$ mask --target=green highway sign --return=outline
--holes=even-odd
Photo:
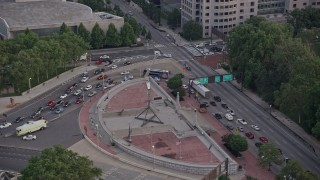
[[[217,83],[221,82],[221,76],[220,75],[216,75],[215,77],[214,75],[214,82]]]
[[[233,79],[233,75],[231,74],[227,74],[223,75],[223,82],[228,81],[232,81]]]
[[[208,77],[204,77],[196,79],[200,82],[199,83],[203,85],[204,84],[208,84]]]

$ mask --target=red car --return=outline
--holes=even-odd
[[[105,79],[109,76],[105,75],[101,75],[99,76],[98,76],[97,80],[100,80]]]
[[[250,139],[254,139],[254,134],[250,132],[246,132],[245,135]]]
[[[96,65],[98,65],[102,64],[102,61],[101,60],[97,60],[96,63]]]
[[[262,137],[259,138],[260,141],[264,143],[268,143],[268,139],[267,138],[262,136]]]
[[[48,102],[47,105],[48,106],[52,106],[55,102],[56,101],[52,100]]]
[[[75,103],[78,104],[82,103],[83,101],[83,99],[80,99],[78,98]]]

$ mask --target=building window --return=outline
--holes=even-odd
[[[224,26],[219,26],[219,29],[222,29],[223,27]]]
[[[223,16],[223,13],[220,13],[220,16]]]
[[[243,13],[245,11],[242,9],[240,9],[240,13]]]
[[[205,23],[209,23],[209,22],[208,18],[206,21],[205,19]]]
[[[239,19],[243,19],[243,16],[240,16]]]
[[[219,19],[219,22],[223,22],[223,19]]]
[[[296,8],[296,4],[293,4],[293,8]]]
[[[218,13],[214,13],[214,16],[218,16],[219,14]]]
[[[211,7],[207,6],[206,5],[206,9],[209,9]]]
[[[207,3],[211,2],[209,1],[211,0],[206,0]]]
[[[313,1],[312,5],[316,5],[315,1],[314,3]]]
[[[214,22],[218,22],[218,19],[214,19]]]
[[[306,6],[307,4],[308,3],[303,3],[303,6]]]
[[[224,28],[228,28],[228,25],[225,25]]]
[[[215,2],[219,2],[219,0],[215,0]]]
[[[209,16],[209,13],[206,13],[205,16]]]
[[[251,6],[254,6],[254,2],[251,2]]]
[[[225,12],[224,15],[228,15],[228,12]]]
[[[254,8],[252,8],[251,7],[250,12],[254,12]]]
[[[215,6],[215,9],[219,9],[219,7],[217,6]]]
[[[244,3],[240,3],[240,6],[244,6]]]
[[[209,34],[210,33],[205,33],[205,36],[208,36]]]
[[[205,26],[205,29],[209,29],[209,26]]]
[[[251,18],[255,15],[250,15],[250,19]]]
[[[228,22],[228,19],[224,19],[224,22]]]
[[[218,27],[219,26],[215,26],[213,27],[217,29]]]

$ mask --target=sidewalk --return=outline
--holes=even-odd
[[[8,115],[10,114],[10,110],[11,110],[28,101],[44,93],[49,90],[51,90],[58,86],[62,85],[75,78],[83,72],[85,71],[89,71],[96,68],[96,66],[92,65],[91,66],[83,65],[73,69],[73,71],[70,70],[61,74],[56,78],[53,78],[47,81],[43,84],[40,84],[34,87],[32,87],[30,92],[23,92],[21,96],[5,97],[1,97],[0,100],[0,114],[6,113]],[[10,98],[13,98],[16,105],[14,107],[10,107]]]

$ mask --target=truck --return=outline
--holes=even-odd
[[[26,134],[36,132],[34,131],[42,130],[46,128],[47,128],[48,121],[44,119],[40,119],[42,120],[33,121],[29,121],[21,126],[17,127],[16,130],[16,134],[17,136],[21,136]]]
[[[211,91],[204,86],[205,85],[199,84],[201,83],[195,80],[192,80],[193,81],[190,81],[192,89],[193,88],[200,94],[204,97],[209,97]]]

